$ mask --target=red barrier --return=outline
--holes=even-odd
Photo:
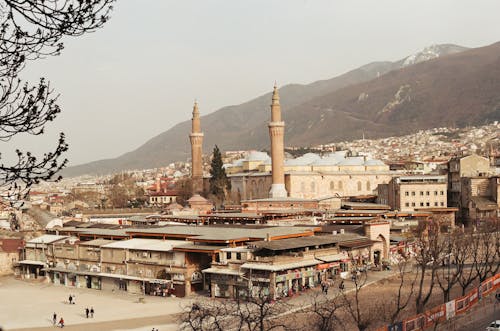
[[[469,308],[469,296],[468,294],[455,300],[456,304],[455,312],[456,314],[460,314],[466,312]]]
[[[407,319],[405,319],[403,324],[404,328],[404,331],[412,331],[423,330],[424,327],[426,323],[426,317],[423,313],[414,317]]]
[[[500,287],[500,272],[482,282],[479,288],[476,288],[472,290],[465,295],[449,302],[450,307],[447,310],[447,305],[443,304],[436,307],[416,316],[403,320],[403,331],[419,331],[431,327],[434,323],[438,323],[452,318],[458,314],[464,313],[480,300],[479,299],[490,294]],[[388,327],[384,326],[375,331],[388,331]]]
[[[436,323],[446,320],[446,308],[445,303],[441,305],[436,307],[432,309],[427,311],[424,313],[426,317],[426,322],[425,326],[426,328],[431,326]]]
[[[497,274],[493,277],[494,279],[494,284],[493,284],[495,288],[495,289],[500,288],[500,273],[498,274]]]

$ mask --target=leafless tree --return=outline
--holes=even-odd
[[[290,308],[287,304],[281,301],[273,302],[268,295],[259,294],[249,298],[245,301],[217,300],[195,302],[192,306],[186,307],[181,318],[181,330],[204,331],[233,330],[263,331],[278,330],[288,330],[293,328],[286,323],[290,321],[289,315],[285,320],[279,317]]]
[[[420,224],[416,232],[416,253],[415,257],[418,275],[418,279],[416,297],[416,309],[417,313],[423,313],[426,305],[432,297],[433,290],[436,285],[437,272],[441,265],[445,249],[445,243],[442,239],[439,230],[439,224],[438,224],[432,220],[428,220]]]
[[[457,281],[462,290],[462,295],[466,295],[465,294],[469,286],[473,284],[476,279],[477,279],[478,275],[474,266],[473,265],[474,258],[473,257],[474,253],[472,243],[474,239],[474,236],[472,232],[464,232],[460,235],[459,233],[453,241],[453,247],[452,260],[454,265],[457,269]]]
[[[204,301],[203,303],[198,302],[184,308],[184,311],[181,317],[181,330],[186,331],[224,331],[230,329],[232,321],[230,317],[233,313],[233,307],[224,302],[214,301]]]
[[[108,19],[113,0],[0,0],[0,141],[7,142],[17,134],[42,135],[47,123],[54,120],[61,110],[49,82],[42,77],[36,85],[21,81],[18,76],[28,61],[38,59],[42,57],[60,54],[63,48],[62,38],[80,36],[100,28]],[[18,200],[25,197],[32,185],[47,180],[57,180],[61,178],[54,175],[68,163],[60,158],[68,148],[64,134],[61,133],[55,149],[39,158],[29,152],[16,150],[17,160],[8,164],[0,162],[0,193],[11,200]]]
[[[311,307],[305,311],[309,321],[308,326],[310,330],[325,331],[332,331],[344,329],[344,322],[342,316],[342,310],[345,306],[341,297],[336,297],[330,298],[323,294],[315,293],[311,297]]]
[[[397,275],[399,281],[397,293],[386,303],[388,306],[388,320],[393,324],[400,320],[401,314],[409,305],[415,291],[415,287],[418,273],[414,271],[412,263],[409,256],[399,256],[399,260],[396,266],[398,270]]]
[[[497,273],[500,268],[500,243],[499,222],[494,220],[479,227],[477,232],[472,236],[472,251],[473,267],[474,267],[480,282]]]
[[[469,245],[463,241],[463,234],[460,230],[449,233],[442,238],[445,240],[444,255],[442,259],[442,268],[438,269],[436,281],[443,294],[443,303],[450,301],[450,293],[453,287],[457,284],[466,265],[466,262],[470,252]]]
[[[255,295],[248,297],[246,301],[238,301],[237,304],[236,315],[238,323],[238,330],[244,329],[251,331],[259,331],[284,330],[288,329],[286,324],[279,316],[287,311],[288,305],[282,301],[273,301],[271,297],[260,290]]]
[[[361,331],[367,330],[370,325],[375,321],[373,312],[376,310],[369,309],[369,306],[362,299],[361,293],[367,281],[367,272],[357,272],[355,268],[353,268],[353,273],[352,282],[354,286],[354,290],[353,293],[346,293],[346,291],[341,290],[342,303],[345,310],[358,330]]]

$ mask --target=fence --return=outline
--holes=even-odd
[[[403,320],[394,324],[381,327],[375,331],[418,331],[423,330],[443,321],[448,320],[458,315],[466,312],[477,303],[478,303],[480,299],[492,293],[497,289],[500,289],[500,272],[482,282],[480,286],[470,291],[465,295],[459,298],[450,301],[446,303],[433,308],[423,313]]]

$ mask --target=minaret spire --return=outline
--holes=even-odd
[[[281,109],[279,101],[279,96],[277,84],[275,83],[272,96],[271,111],[271,121],[268,125],[271,142],[272,177],[272,185],[269,194],[271,198],[283,198],[287,197],[284,181],[284,128],[285,124],[281,119]]]
[[[192,128],[191,132],[189,136],[191,145],[191,149],[192,169],[191,168],[193,194],[201,193],[203,189],[203,180],[202,157],[202,152],[203,134],[201,131],[200,115],[196,99],[193,106],[192,117]]]

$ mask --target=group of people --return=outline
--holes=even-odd
[[[89,314],[92,319],[94,316],[94,310],[92,306],[89,311],[89,308],[88,307],[86,308],[85,309],[86,318],[89,318]]]
[[[58,317],[56,313],[54,312],[52,317],[53,325],[63,328],[65,323],[63,317],[60,317],[59,321],[58,322]],[[94,316],[94,309],[92,306],[89,310],[88,306],[85,310],[86,318],[89,318],[89,315],[92,319]],[[69,304],[75,304],[75,296],[74,294],[70,294],[68,300]]]
[[[57,323],[57,326],[63,328],[64,326],[64,320],[62,316],[59,321],[58,323],[57,320],[57,315],[54,311],[53,316],[53,325],[56,325]]]

